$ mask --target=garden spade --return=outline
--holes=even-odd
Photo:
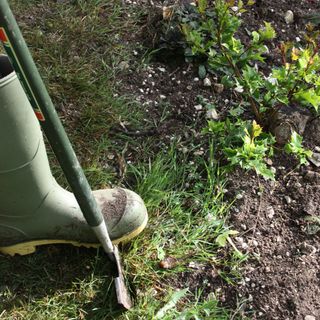
[[[16,72],[33,109],[50,144],[56,156],[76,198],[83,214],[88,224],[93,230],[111,261],[112,269],[112,274],[114,278],[117,298],[119,305],[126,309],[131,308],[132,304],[124,280],[118,248],[112,244],[103,215],[100,208],[97,204],[87,180],[79,163],[64,129],[29,51],[13,15],[6,0],[0,0],[0,41],[2,42],[6,52],[10,58],[12,65]]]

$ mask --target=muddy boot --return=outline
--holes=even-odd
[[[74,195],[61,187],[57,184],[51,173],[40,127],[27,98],[6,56],[0,56],[0,253],[25,255],[34,252],[36,246],[45,244],[60,243],[68,243],[78,246],[97,247],[100,243],[85,220]],[[98,204],[101,208],[111,239],[115,244],[126,241],[136,236],[143,230],[147,223],[148,217],[144,203],[140,197],[132,191],[120,188],[99,190],[93,192]]]

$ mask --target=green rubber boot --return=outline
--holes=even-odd
[[[18,79],[5,55],[0,55],[0,253],[13,255],[18,254],[24,255],[34,252],[36,246],[45,244],[60,243],[69,243],[77,246],[98,247],[99,242],[84,218],[74,195],[61,187],[57,184],[51,173],[39,124]],[[98,190],[93,192],[104,216],[111,240],[116,244],[127,241],[139,234],[147,224],[148,216],[144,203],[138,194],[126,189],[116,188],[112,189]]]

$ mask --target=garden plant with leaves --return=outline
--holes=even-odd
[[[214,140],[214,144],[217,148],[222,150],[224,157],[229,161],[225,168],[226,169],[232,168],[238,165],[244,169],[249,170],[254,170],[257,174],[261,175],[265,178],[274,180],[274,171],[267,166],[265,159],[273,155],[273,145],[275,141],[274,137],[270,134],[262,132],[262,127],[254,121],[252,122],[238,119],[236,122],[232,122],[228,119],[225,121],[209,121],[208,128],[203,132],[211,134]]]
[[[265,63],[265,56],[269,51],[267,46],[268,42],[276,37],[276,33],[270,23],[264,21],[264,26],[257,31],[253,31],[248,34],[250,39],[244,46],[237,34],[241,22],[240,15],[246,11],[243,1],[225,0],[216,0],[213,5],[209,5],[207,0],[199,0],[198,5],[188,8],[188,12],[181,10],[179,13],[182,32],[185,36],[186,44],[185,54],[187,61],[192,61],[198,63],[200,79],[206,77],[208,73],[216,75],[224,86],[231,88],[239,103],[238,109],[251,108],[256,121],[248,126],[248,122],[238,120],[234,123],[229,120],[217,123],[209,122],[208,131],[216,134],[221,130],[228,132],[234,141],[231,147],[225,134],[219,144],[224,155],[230,162],[231,166],[237,164],[246,169],[253,169],[266,178],[274,179],[274,172],[267,167],[264,159],[272,154],[275,141],[271,134],[262,133],[262,128],[268,128],[275,114],[284,106],[289,106],[297,103],[313,108],[317,113],[320,102],[320,80],[319,75],[320,67],[319,46],[317,40],[319,33],[313,30],[312,26],[307,27],[306,48],[298,48],[288,43],[282,43],[279,51],[283,64],[271,68],[269,75],[264,74],[259,67]],[[299,136],[294,133],[290,141],[286,147],[286,151],[297,155],[301,164],[305,163],[307,156],[311,153],[303,149]],[[254,5],[254,1],[248,0],[246,6]],[[235,131],[239,131],[240,142],[236,138]]]
[[[213,6],[209,6],[207,0],[198,0],[198,6],[194,7],[192,14],[184,15],[183,10],[180,14],[181,27],[188,45],[185,51],[186,58],[200,62],[199,67],[199,77],[205,77],[207,72],[218,75],[225,86],[233,88],[235,93],[239,95],[241,103],[251,107],[257,121],[261,124],[266,124],[269,115],[276,111],[284,105],[295,102],[312,107],[317,111],[320,104],[320,79],[318,74],[320,67],[319,47],[318,42],[319,32],[314,31],[312,26],[308,25],[306,38],[307,44],[305,48],[297,48],[288,43],[283,43],[280,48],[283,65],[273,67],[269,76],[265,76],[263,72],[257,67],[257,63],[264,63],[265,57],[269,50],[266,44],[275,37],[276,33],[270,23],[264,21],[264,27],[251,32],[249,44],[244,45],[236,35],[241,24],[239,16],[246,11],[242,1],[238,1],[235,7],[235,0],[216,0]],[[245,4],[249,7],[254,1],[250,0]]]
[[[195,13],[181,18],[182,28],[186,41],[190,45],[186,49],[186,58],[198,58],[206,63],[199,66],[199,76],[204,77],[207,72],[219,75],[223,84],[230,87],[234,87],[236,91],[246,98],[245,103],[250,105],[258,121],[262,121],[258,103],[253,96],[255,90],[251,83],[257,75],[255,70],[251,65],[258,61],[263,62],[264,60],[263,54],[268,52],[265,42],[275,37],[275,32],[269,23],[265,23],[265,27],[256,32],[252,32],[252,39],[249,45],[245,46],[242,43],[235,35],[241,25],[241,21],[237,15],[245,12],[242,1],[239,1],[237,7],[234,6],[235,1],[216,0],[212,9],[205,0],[200,0],[198,6],[194,8]],[[248,1],[248,5],[253,4],[253,1]]]

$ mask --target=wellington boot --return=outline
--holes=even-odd
[[[99,242],[92,230],[86,222],[73,194],[60,187],[56,182],[51,173],[40,127],[32,108],[21,85],[6,56],[0,56],[0,253],[11,254],[28,254],[34,252],[36,246],[45,244],[60,243],[68,243],[79,246],[95,247],[99,246]],[[148,216],[144,203],[138,194],[126,189],[117,188],[93,191],[93,193],[103,213],[111,239],[115,244],[127,241],[140,233],[147,224]]]

